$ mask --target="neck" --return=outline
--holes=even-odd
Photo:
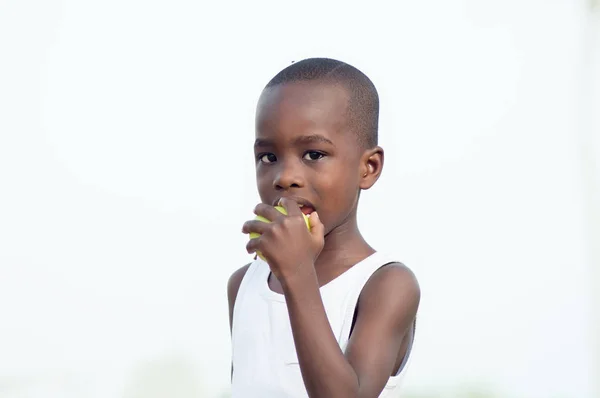
[[[347,262],[351,265],[365,258],[374,252],[374,249],[370,247],[361,234],[358,228],[356,208],[344,222],[335,228],[326,235],[323,249],[320,254],[315,263],[315,268],[328,267],[332,264],[344,264]]]

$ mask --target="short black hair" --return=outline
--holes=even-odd
[[[356,68],[344,62],[328,58],[308,58],[292,64],[281,71],[270,80],[265,89],[282,84],[303,81],[320,81],[343,85],[349,93],[350,98],[347,110],[348,125],[356,134],[360,144],[367,148],[371,148],[377,145],[378,141],[379,97],[373,82],[362,72]]]

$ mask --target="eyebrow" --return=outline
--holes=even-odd
[[[309,135],[304,135],[296,138],[291,142],[294,144],[306,144],[319,143],[323,143],[335,146],[332,141],[322,135],[318,134],[313,134]],[[255,141],[254,146],[255,148],[259,147],[263,147],[274,146],[274,141],[269,139],[265,139],[257,138]]]

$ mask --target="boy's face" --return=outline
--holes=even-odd
[[[300,82],[277,85],[262,92],[258,105],[256,119],[255,159],[258,190],[263,203],[275,205],[281,197],[291,197],[303,205],[302,211],[307,214],[316,209],[327,233],[344,222],[352,213],[357,203],[362,174],[365,167],[361,167],[364,150],[359,145],[354,133],[350,130],[345,116],[349,95],[343,87],[324,83]]]

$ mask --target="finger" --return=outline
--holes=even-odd
[[[255,254],[254,257],[255,260],[259,257],[265,261],[268,261],[264,254],[262,247],[261,249],[262,244],[261,237],[257,237],[259,238],[251,239],[246,245],[246,249],[249,254]]]
[[[288,215],[288,216],[297,217],[302,215],[302,212],[301,212],[297,202],[292,199],[286,198],[281,198],[280,203],[281,206],[285,208]]]
[[[310,214],[309,218],[310,228],[310,232],[313,237],[317,237],[321,240],[323,238],[325,229],[324,225],[321,221],[316,211],[315,211]]]
[[[258,238],[251,239],[247,242],[246,247],[247,252],[251,254],[251,253],[255,253],[258,251],[260,251],[259,247],[261,243],[261,237],[256,237]]]
[[[243,225],[242,229],[242,233],[246,234],[253,233],[264,234],[269,227],[270,227],[269,223],[263,222],[265,221],[255,220],[249,220],[251,221],[246,221]]]
[[[255,207],[254,212],[256,215],[261,216],[265,218],[270,221],[274,221],[280,218],[285,216],[272,206],[268,205],[269,204],[260,203]]]

